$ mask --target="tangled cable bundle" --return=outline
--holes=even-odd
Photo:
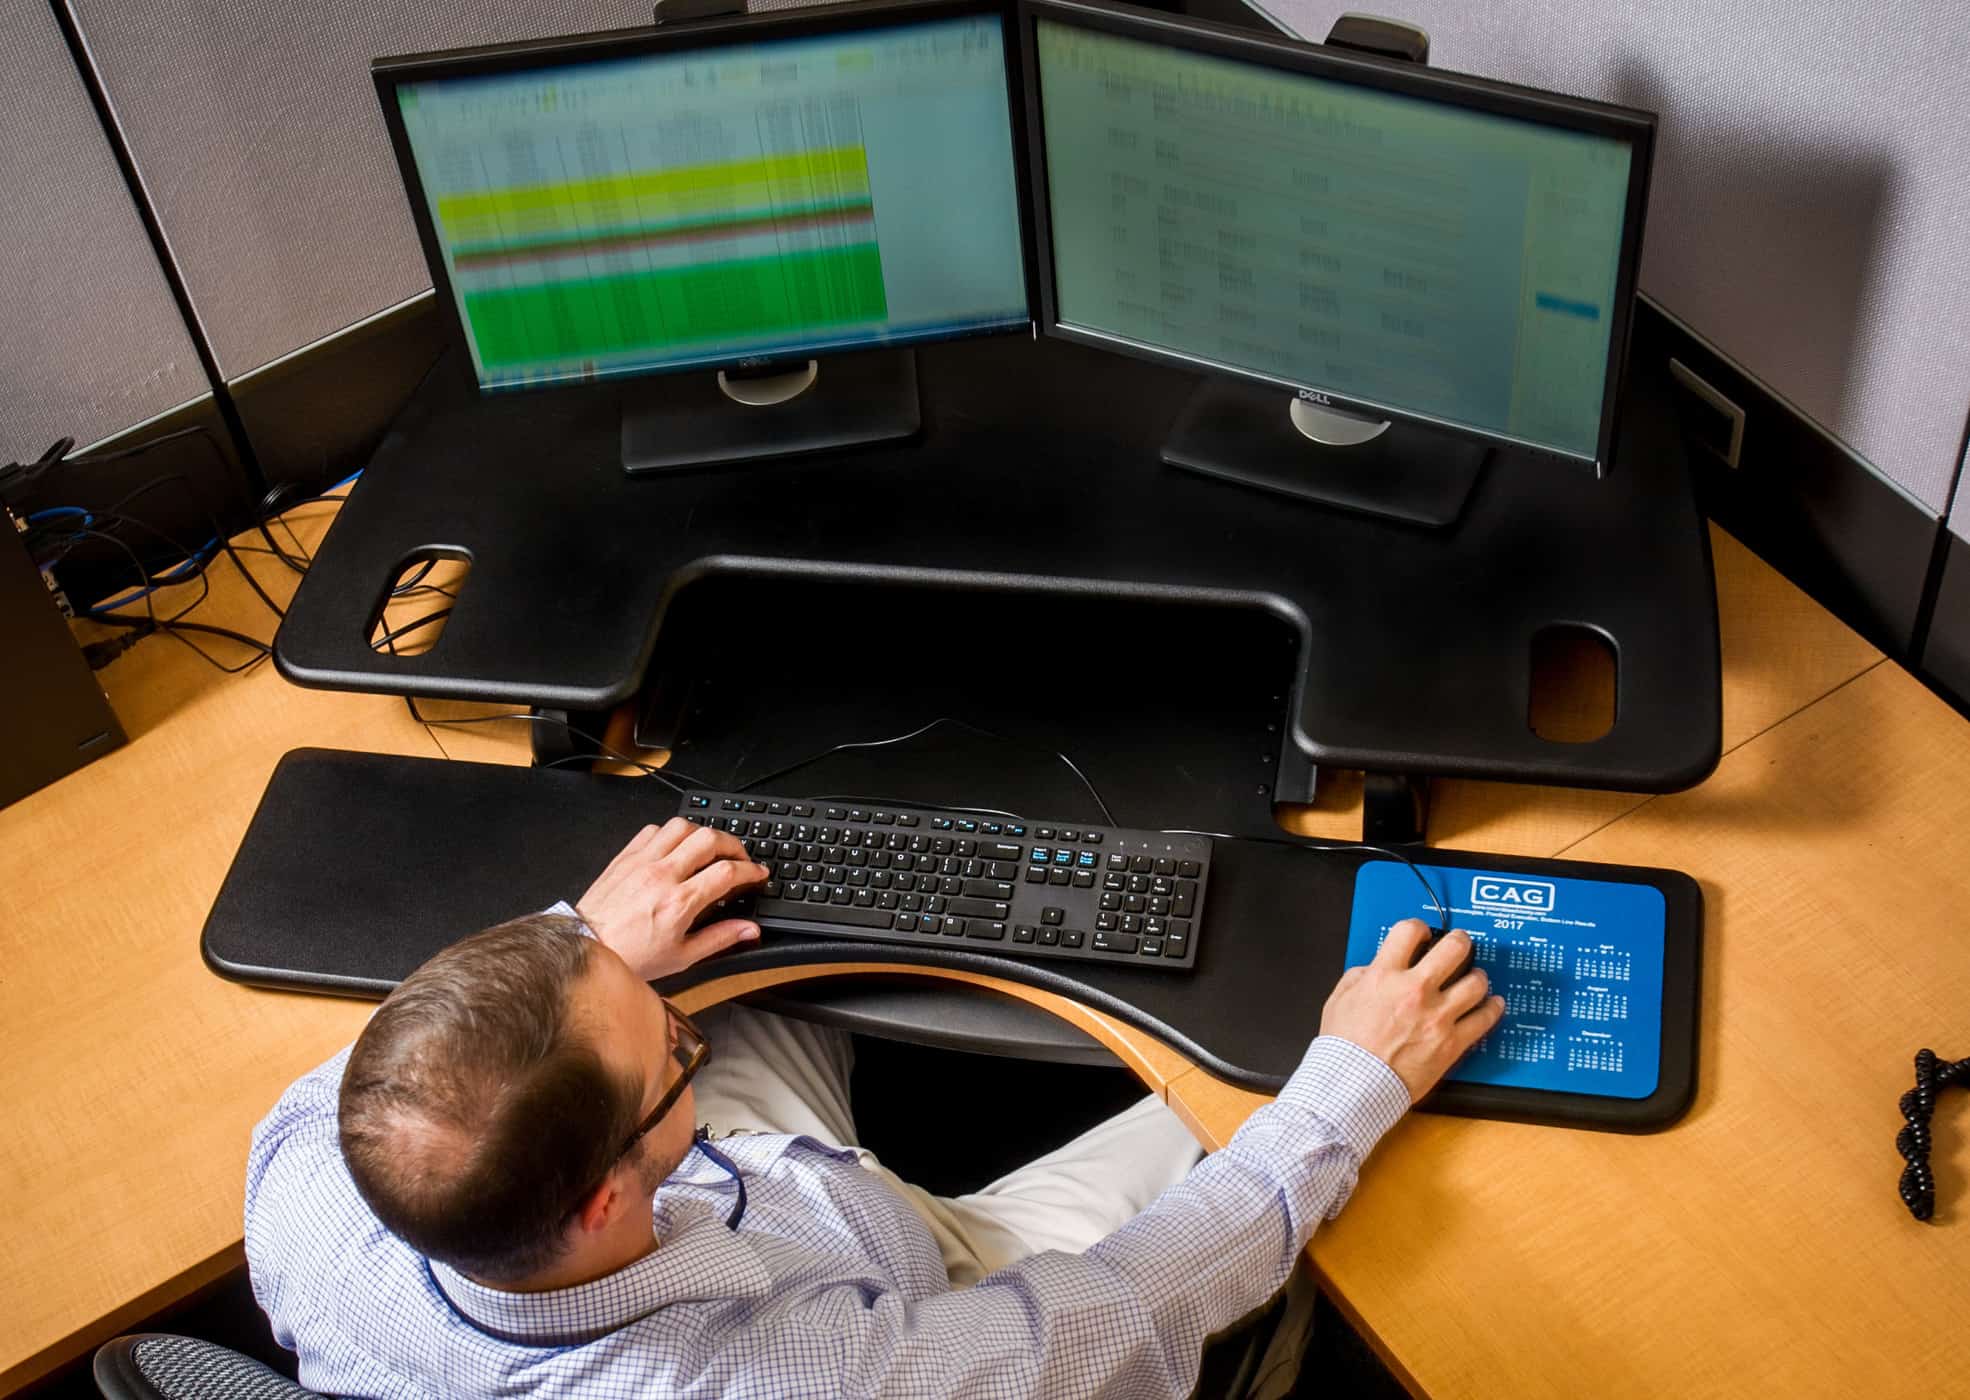
[[[1938,1091],[1954,1083],[1970,1089],[1970,1057],[1952,1062],[1940,1060],[1932,1050],[1926,1047],[1918,1051],[1914,1059],[1916,1086],[1902,1096],[1898,1104],[1906,1122],[1896,1137],[1896,1147],[1906,1164],[1900,1176],[1900,1197],[1917,1221],[1930,1220],[1934,1209],[1935,1182],[1929,1159],[1931,1143],[1930,1124]]]

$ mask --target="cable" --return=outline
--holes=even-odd
[[[557,716],[525,712],[443,719],[428,718],[418,710],[413,697],[404,696],[405,703],[412,717],[428,728],[442,726],[453,727],[502,721],[544,722],[557,725],[597,749],[597,755],[638,768],[647,776],[658,779],[681,795],[692,788],[704,788],[710,786],[683,775],[673,775],[658,767],[644,763],[613,748]],[[591,755],[571,755],[539,766],[552,768],[582,757],[592,759]]]
[[[228,629],[183,621],[184,614],[204,600],[206,590],[202,589],[200,597],[172,617],[160,619],[157,615],[152,597],[156,587],[140,559],[126,541],[104,532],[86,530],[77,533],[102,539],[122,550],[143,582],[142,598],[146,606],[146,616],[135,617],[109,612],[88,612],[83,614],[91,619],[134,630],[136,637],[129,644],[102,652],[104,666],[144,636],[160,632],[173,637],[215,668],[227,674],[237,674],[252,669],[271,655],[271,647],[255,638]],[[224,636],[253,648],[256,654],[246,662],[229,667],[184,635],[187,630]]]
[[[1012,738],[954,716],[941,716],[906,733],[876,740],[843,742],[741,784],[735,784],[729,790],[735,792],[752,791],[766,783],[818,762],[839,752],[887,747],[913,739],[941,725],[948,724],[967,729],[988,738],[1049,753],[1071,771],[1091,796],[1106,823],[1120,826],[1098,791],[1082,770],[1065,754],[1058,750],[1050,750],[1035,741]]]
[[[371,645],[381,642],[393,655],[397,655],[394,643],[402,637],[444,619],[451,614],[452,608],[446,607],[421,616],[393,630],[386,627]]]
[[[1927,1221],[1933,1217],[1935,1181],[1929,1158],[1931,1143],[1930,1128],[1937,1092],[1953,1083],[1970,1089],[1970,1056],[1953,1062],[1940,1060],[1931,1048],[1920,1048],[1914,1059],[1915,1087],[1903,1094],[1898,1104],[1905,1121],[1895,1140],[1896,1149],[1906,1162],[1899,1181],[1899,1195],[1916,1221]]]

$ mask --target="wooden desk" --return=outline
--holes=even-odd
[[[1346,1213],[1317,1237],[1312,1258],[1341,1304],[1411,1388],[1434,1396],[1719,1394],[1948,1395],[1964,1373],[1958,1319],[1970,1299],[1970,1131],[1960,1101],[1938,1114],[1941,1225],[1916,1226],[1894,1198],[1896,1108],[1917,1045],[1970,1054],[1970,726],[1720,532],[1715,537],[1724,626],[1726,759],[1713,779],[1688,794],[1663,797],[1442,783],[1430,834],[1439,845],[1676,866],[1703,880],[1708,912],[1699,1100],[1673,1131],[1640,1139],[1412,1114],[1378,1151]],[[222,983],[199,962],[196,934],[275,761],[301,743],[524,762],[522,724],[426,732],[393,699],[295,690],[265,667],[244,678],[222,678],[166,638],[153,638],[102,674],[133,743],[0,815],[0,1004],[7,1044],[0,1070],[0,1179],[12,1216],[0,1246],[0,1394],[14,1390],[239,1264],[244,1156],[251,1126],[292,1078],[351,1039],[367,1006]],[[1222,1084],[1143,1034],[1050,994],[1002,982],[999,989],[1057,1011],[1112,1047],[1212,1145],[1223,1141],[1262,1099]],[[268,636],[270,620],[220,564],[203,619]],[[1339,783],[1291,823],[1309,834],[1358,831],[1358,795]],[[754,989],[774,972],[696,988],[694,1006]],[[327,527],[327,506],[295,513],[305,539]],[[1309,1034],[1327,987],[1307,987]]]

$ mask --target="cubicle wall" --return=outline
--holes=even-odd
[[[85,442],[132,426],[210,391],[132,200],[53,14],[44,3],[0,5],[0,237],[0,462],[33,458],[64,434]]]
[[[1748,412],[1743,454],[1736,468],[1705,460],[1710,501],[1731,525],[1898,655],[1914,659],[1929,610],[1937,645],[1970,609],[1943,606],[1950,585],[1970,594],[1961,546],[1953,573],[1936,545],[1960,465],[1970,384],[1970,262],[1959,255],[1970,202],[1958,152],[1970,147],[1970,110],[1958,98],[1965,51],[1955,4],[1931,0],[1898,10],[1893,25],[1847,0],[1768,6],[1745,0],[1581,0],[1406,0],[1387,8],[1430,29],[1437,65],[1639,105],[1662,113],[1637,342],[1678,359]],[[365,70],[373,55],[646,22],[647,0],[202,0],[26,0],[0,17],[0,107],[10,115],[0,256],[11,335],[0,353],[0,457],[31,453],[64,432],[87,442],[205,393],[208,386],[54,16],[70,24],[129,152],[243,433],[244,476],[321,483],[356,466],[440,347],[425,274]],[[1273,16],[1317,39],[1344,5],[1272,0]],[[1970,541],[1970,509],[1957,509],[1955,534]]]

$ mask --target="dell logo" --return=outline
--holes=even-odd
[[[1332,401],[1329,396],[1321,392],[1303,388],[1296,391],[1300,400],[1324,406],[1332,406]]]
[[[1496,877],[1475,877],[1471,889],[1471,905],[1479,911],[1515,914],[1534,913],[1543,914],[1552,912],[1557,888],[1552,883]]]

